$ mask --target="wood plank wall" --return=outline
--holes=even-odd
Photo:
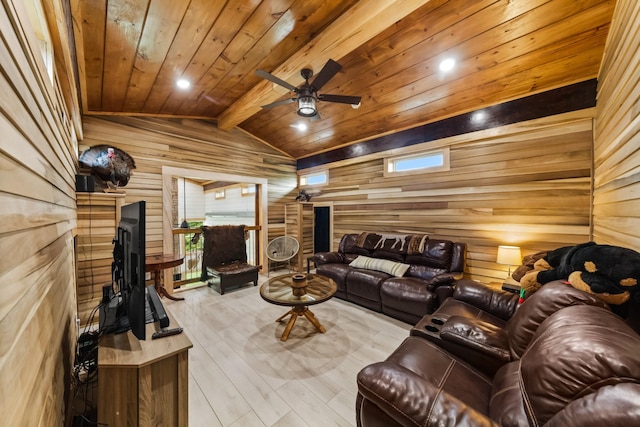
[[[640,44],[640,3],[636,0],[619,0],[615,11],[599,79],[594,151],[594,204],[593,208],[594,240],[599,243],[617,245],[640,251],[640,59],[638,48]]]
[[[91,321],[96,322],[99,314],[95,313],[94,318],[89,318],[102,299],[102,286],[111,284],[112,280],[111,272],[113,256],[113,243],[120,217],[120,209],[124,202],[124,194],[102,193],[77,193],[77,202],[78,232],[76,242],[77,274],[77,296],[78,314],[82,326]]]
[[[286,216],[285,231],[285,235],[293,237],[299,242],[299,250],[291,262],[292,269],[299,272],[306,272],[306,259],[313,255],[314,233],[314,212],[312,203],[303,203],[295,202],[293,203],[288,203],[285,208]]]
[[[594,108],[564,114],[444,139],[393,151],[394,155],[432,148],[450,146],[450,171],[390,178],[383,176],[383,160],[385,152],[299,171],[300,174],[329,168],[329,184],[308,193],[313,193],[312,202],[333,202],[334,249],[343,234],[353,232],[425,233],[435,237],[468,243],[467,277],[486,282],[505,279],[508,267],[495,263],[498,245],[509,244],[521,246],[523,255],[560,246],[580,243],[589,239],[590,231],[592,119]]]
[[[162,253],[162,166],[268,179],[268,228],[269,240],[285,233],[285,204],[294,200],[297,194],[296,187],[295,161],[291,158],[239,130],[221,131],[213,124],[195,120],[111,116],[107,117],[84,116],[84,138],[81,149],[100,144],[114,145],[132,156],[137,164],[130,181],[125,188],[125,204],[145,199],[147,203],[147,254]]]
[[[66,108],[56,79],[53,84],[45,70],[38,43],[33,34],[22,1],[4,0],[0,9],[0,146],[0,329],[0,404],[1,424],[8,426],[62,426],[64,422],[77,334],[75,326],[76,302],[75,288],[74,239],[76,224],[75,176],[77,143],[68,118],[73,116]]]

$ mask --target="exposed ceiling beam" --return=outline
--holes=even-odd
[[[275,69],[272,74],[296,86],[304,82],[299,74],[302,68],[309,68],[319,71],[329,58],[337,61],[361,45],[428,2],[430,0],[364,0],[356,4],[287,61]],[[274,84],[265,80],[257,85],[244,96],[220,114],[217,120],[219,129],[229,130],[260,111],[261,106],[275,101],[282,96],[282,90],[274,88]]]

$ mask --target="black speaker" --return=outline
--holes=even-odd
[[[76,175],[76,192],[95,192],[95,180],[93,176],[89,175]]]

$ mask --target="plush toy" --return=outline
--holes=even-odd
[[[573,287],[595,295],[608,304],[621,305],[633,298],[635,302],[640,302],[640,253],[633,250],[616,246],[600,245],[593,242],[588,242],[579,245],[562,247],[552,251],[534,264],[534,270],[524,275],[520,281],[521,285],[525,290],[527,296],[536,291],[541,286],[551,281],[562,279],[567,280]]]

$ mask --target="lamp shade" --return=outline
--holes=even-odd
[[[502,245],[498,247],[497,259],[496,262],[500,264],[510,265],[517,265],[521,264],[522,260],[521,254],[520,247],[514,246],[502,246]]]

